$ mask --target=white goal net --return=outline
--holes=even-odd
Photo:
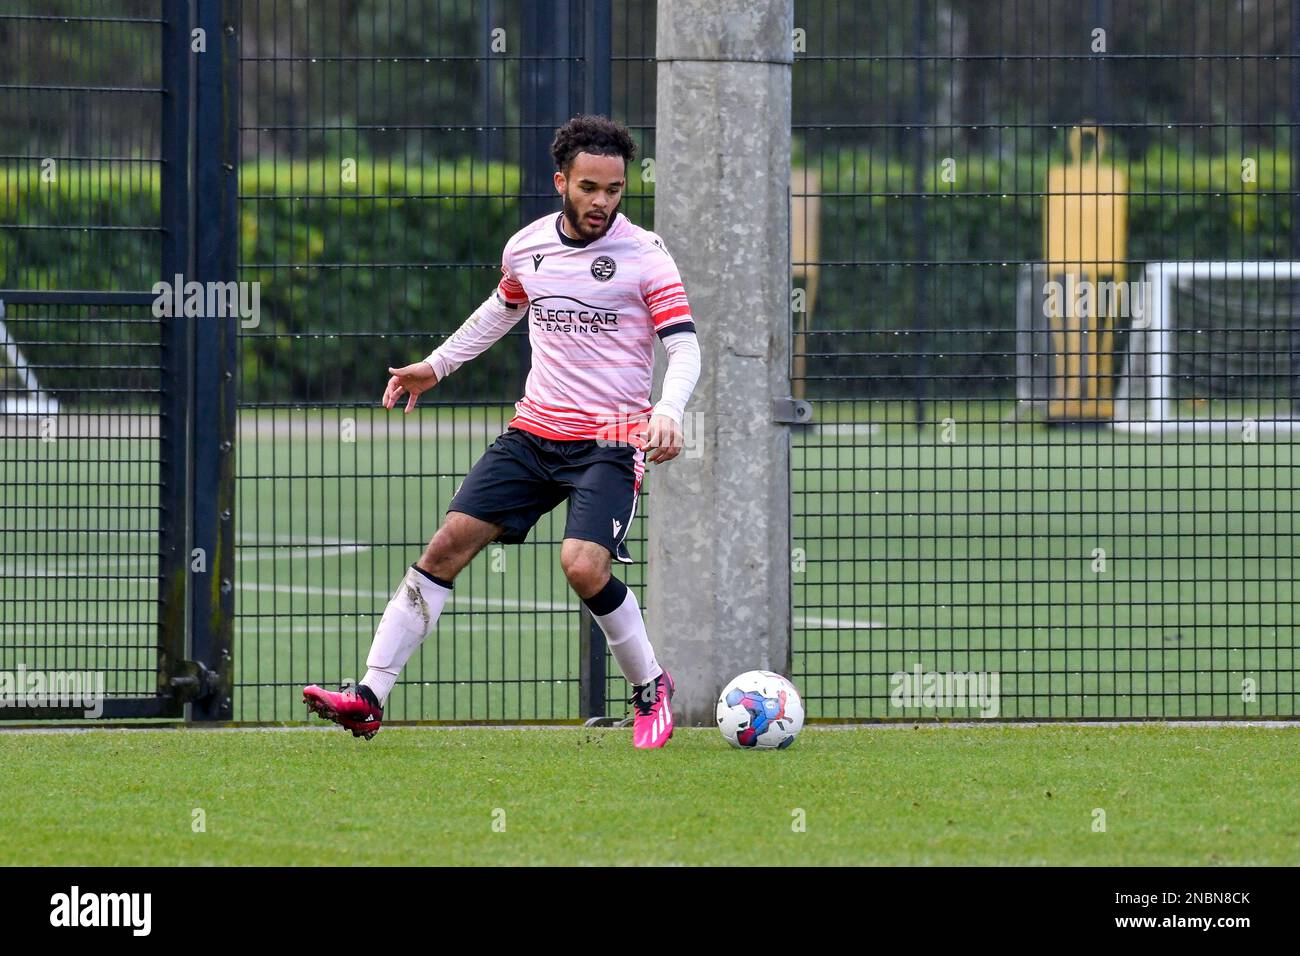
[[[1227,437],[1288,437],[1300,428],[1300,262],[1241,262],[1187,261],[1151,263],[1143,271],[1143,315],[1133,317],[1118,353],[1114,427],[1117,431],[1155,436],[1184,433],[1221,434]]]

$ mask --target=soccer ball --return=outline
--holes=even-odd
[[[795,686],[783,676],[768,671],[749,671],[733,679],[721,693],[716,710],[717,723],[720,731],[732,746],[744,749],[782,749],[791,745],[804,724],[804,707]]]

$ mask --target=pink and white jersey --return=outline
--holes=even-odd
[[[695,329],[677,266],[656,234],[635,225],[619,212],[603,237],[590,241],[571,239],[560,230],[560,214],[552,212],[518,231],[504,247],[499,296],[511,305],[526,303],[533,363],[511,426],[554,440],[606,439],[626,442],[628,434],[650,419],[654,337]]]

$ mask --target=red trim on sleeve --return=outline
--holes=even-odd
[[[527,296],[521,284],[516,280],[511,279],[507,277],[503,277],[498,286],[498,290],[507,301],[517,304],[527,301]]]
[[[691,311],[689,305],[684,304],[665,311],[654,316],[654,326],[657,331],[670,321],[681,316],[691,316]]]
[[[651,300],[675,289],[682,289],[683,285],[680,281],[653,291],[646,294],[645,300],[648,305]]]

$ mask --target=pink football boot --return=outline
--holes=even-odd
[[[674,727],[673,716],[670,707],[670,702],[676,686],[666,670],[649,683],[635,686],[630,702],[634,710],[634,747],[641,749],[650,749],[663,747],[672,735]]]
[[[338,692],[328,691],[316,685],[309,685],[303,689],[303,699],[310,711],[351,731],[355,737],[363,737],[367,740],[372,739],[380,730],[383,714],[382,707],[375,706],[353,688],[347,687]]]

